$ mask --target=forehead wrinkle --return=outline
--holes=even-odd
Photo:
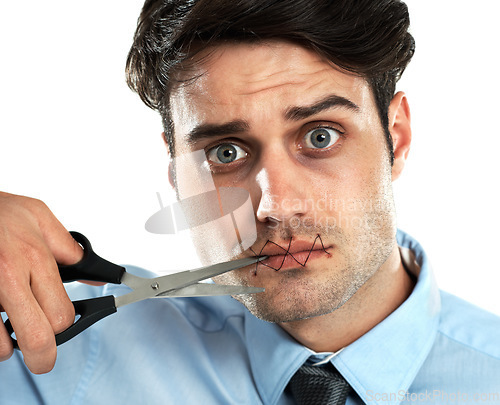
[[[225,93],[228,72],[223,68],[226,66],[224,62],[225,58],[234,59],[233,46],[219,46],[205,50],[206,55],[199,59],[198,69],[196,73],[197,79],[184,86],[190,96],[201,97],[214,104],[222,104],[216,102],[213,95],[219,93],[228,96],[240,96],[253,95],[270,90],[277,90],[281,87],[289,86],[294,87],[304,85],[312,87],[319,81],[324,81],[326,76],[340,69],[316,53],[307,51],[300,47],[288,51],[286,60],[293,60],[293,56],[300,56],[305,51],[310,54],[312,53],[314,59],[305,64],[301,62],[302,58],[291,63],[283,63],[283,53],[281,49],[274,46],[274,41],[262,43],[269,53],[263,55],[259,53],[255,54],[253,50],[258,50],[259,46],[250,46],[250,51],[241,52],[237,50],[238,66],[230,71],[230,75],[236,72],[237,81],[233,83],[233,95]],[[211,82],[211,89],[206,85]],[[259,65],[259,69],[254,68]]]
[[[264,92],[278,89],[283,87],[292,86],[299,86],[303,85],[303,83],[291,82],[286,82],[278,84],[267,86],[244,92],[238,93],[235,95],[240,96],[249,96],[258,94]]]
[[[274,90],[285,87],[290,86],[294,87],[299,86],[308,86],[301,92],[304,92],[320,84],[327,79],[323,76],[329,74],[331,68],[322,66],[319,69],[307,72],[296,72],[292,69],[287,69],[269,74],[261,79],[254,79],[247,80],[240,84],[240,87],[249,90],[238,92],[237,95],[253,95],[270,90]],[[262,72],[258,72],[257,75],[263,74]],[[282,82],[280,76],[284,76]],[[270,80],[272,83],[267,84]],[[289,77],[293,75],[293,79]],[[316,76],[321,75],[321,77]]]

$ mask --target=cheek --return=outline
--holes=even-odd
[[[342,202],[346,202],[352,199],[360,198],[371,195],[376,191],[385,176],[381,176],[380,168],[366,162],[362,161],[358,163],[351,160],[346,164],[336,161],[334,165],[328,170],[317,172],[308,176],[308,181],[307,185],[308,193],[316,198],[324,197]]]
[[[391,170],[389,156],[387,149],[385,137],[380,129],[380,132],[360,136],[355,145],[351,148],[339,170],[340,175],[343,179],[348,193],[363,196],[377,195],[380,193],[385,194],[387,185],[391,183]]]
[[[374,145],[371,149],[367,147],[351,152],[341,159],[335,160],[319,174],[311,175],[308,187],[309,195],[316,200],[316,214],[332,216],[342,221],[343,227],[347,226],[344,220],[349,221],[354,218],[364,218],[368,215],[383,214],[392,211],[393,200],[392,195],[391,170],[388,159],[382,145]]]

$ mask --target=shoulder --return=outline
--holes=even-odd
[[[416,378],[413,383],[411,390],[415,392],[429,392],[433,390],[440,395],[461,392],[468,398],[472,398],[482,392],[496,392],[498,387],[498,377],[500,373],[500,317],[486,311],[466,301],[446,292],[441,291],[441,303],[442,307],[438,329],[434,343]],[[440,404],[448,402],[441,398]]]
[[[476,306],[456,296],[441,290],[441,319],[438,332],[443,336],[468,349],[491,357],[498,360],[498,365],[500,370],[500,317]]]
[[[500,317],[476,306],[464,300],[444,291],[439,291],[441,306],[439,313],[439,321],[435,340],[416,381],[422,381],[422,386],[445,384],[449,383],[464,387],[470,384],[499,383],[491,379],[500,374]],[[424,251],[420,244],[406,233],[399,230],[397,236],[399,245],[409,249],[415,257],[414,259],[423,270],[425,266],[431,275],[430,264]]]

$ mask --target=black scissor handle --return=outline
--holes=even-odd
[[[93,250],[89,240],[83,235],[77,232],[71,231],[70,233],[75,240],[83,247],[84,253],[83,257],[78,263],[71,265],[58,265],[60,275],[63,282],[68,282],[80,280],[96,281],[101,282],[117,284],[121,284],[121,278],[125,272],[125,268],[117,265],[106,260],[97,255]],[[56,335],[56,344],[59,345],[71,339],[101,319],[116,312],[115,297],[111,295],[107,296],[83,300],[74,301],[75,314],[81,317],[64,331]],[[14,331],[9,318],[4,324],[12,340],[15,349],[19,349],[17,341],[12,335]]]
[[[73,231],[69,232],[75,240],[83,247],[84,253],[83,257],[78,263],[70,265],[58,265],[61,278],[63,282],[67,282],[81,280],[95,281],[108,283],[121,284],[121,279],[125,271],[124,267],[117,265],[106,260],[97,255],[93,250],[89,240],[83,234]]]
[[[111,295],[101,297],[83,300],[75,301],[73,303],[76,315],[80,315],[80,318],[68,328],[55,336],[56,340],[56,345],[61,345],[79,334],[98,321],[116,312],[115,297]],[[7,319],[4,324],[11,338],[14,349],[19,349],[18,343],[16,339],[12,337],[14,331],[9,318]]]

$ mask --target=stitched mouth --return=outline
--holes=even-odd
[[[320,235],[318,233],[309,249],[304,249],[304,243],[297,243],[292,249],[292,236],[290,239],[287,247],[284,247],[268,239],[258,254],[251,247],[250,249],[254,255],[259,256],[264,255],[270,258],[257,263],[256,262],[254,274],[256,275],[259,264],[278,271],[287,263],[287,267],[290,264],[305,267],[311,255],[316,252],[326,253],[327,255],[331,255],[327,250],[324,245]]]

